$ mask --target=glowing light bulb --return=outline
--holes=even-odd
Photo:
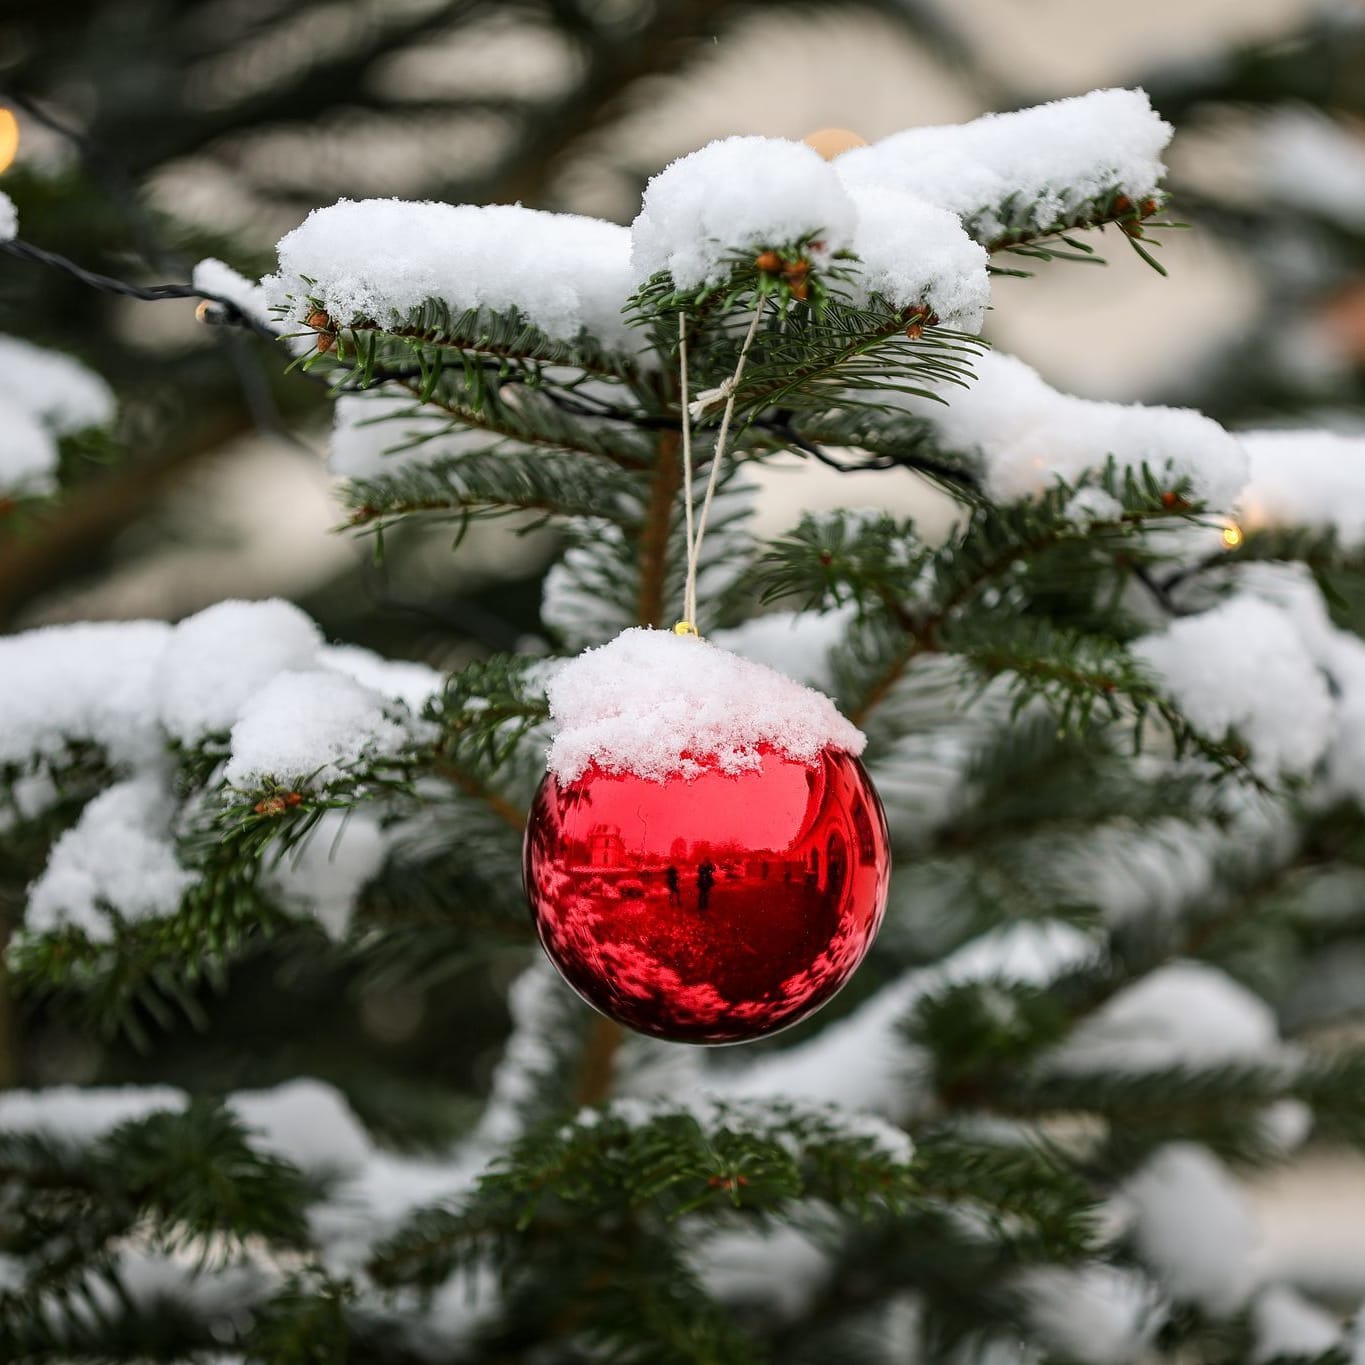
[[[1244,540],[1244,534],[1240,526],[1235,523],[1229,522],[1222,527],[1221,536],[1222,544],[1227,549],[1231,550],[1239,548]]]
[[[19,143],[19,125],[14,113],[7,108],[0,107],[0,172],[7,170],[13,162],[17,154]]]

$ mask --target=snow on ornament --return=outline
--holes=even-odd
[[[844,985],[867,952],[884,913],[890,867],[888,833],[880,801],[858,757],[866,740],[826,696],[687,633],[633,629],[561,666],[546,687],[556,729],[547,772],[534,801],[524,842],[525,881],[539,937],[554,966],[588,1003],[615,1020],[652,1037],[702,1044],[737,1043],[768,1035],[808,1017]]]

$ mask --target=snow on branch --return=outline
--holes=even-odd
[[[1165,631],[1144,637],[1133,646],[1136,656],[1154,671],[1187,719],[1205,734],[1216,737],[1233,732],[1249,746],[1251,766],[1263,775],[1307,773],[1325,753],[1333,736],[1337,708],[1324,679],[1305,648],[1293,616],[1284,609],[1248,594],[1232,598],[1208,611],[1171,622]]]
[[[455,310],[516,311],[551,338],[571,343],[585,330],[605,344],[633,351],[637,344],[620,316],[631,290],[630,237],[624,228],[599,220],[508,205],[480,206],[380,199],[342,202],[315,211],[279,243],[279,270],[262,282],[269,299],[292,320],[303,324],[318,307],[342,327],[364,319],[383,328],[435,299]]]
[[[49,627],[0,640],[0,769],[18,819],[33,819],[60,796],[59,785],[35,779],[104,762],[119,779],[96,797],[51,848],[46,866],[30,889],[26,924],[15,946],[29,952],[42,935],[74,929],[88,945],[109,944],[118,929],[178,914],[189,898],[219,884],[223,859],[261,856],[261,837],[284,826],[276,817],[292,810],[302,818],[290,856],[268,868],[260,885],[284,906],[313,914],[335,937],[344,934],[358,893],[385,860],[388,840],[372,817],[328,812],[330,786],[421,743],[433,733],[418,716],[442,683],[439,674],[420,665],[389,662],[356,647],[327,647],[313,622],[289,603],[228,601],[172,627],[150,621]],[[232,820],[231,838],[214,822]],[[176,760],[184,781],[170,781]],[[241,914],[254,913],[248,896]]]
[[[1155,477],[1168,479],[1172,486],[1188,480],[1188,497],[1216,509],[1230,507],[1247,479],[1247,457],[1239,441],[1212,420],[1192,410],[1088,400],[1058,392],[1022,361],[999,353],[988,353],[972,361],[977,378],[968,388],[943,388],[941,403],[912,397],[897,400],[908,410],[930,421],[947,449],[977,458],[983,467],[987,493],[1004,501],[1036,495],[1060,479],[1074,483],[1082,474],[1103,469],[1111,457],[1120,469],[1149,469]]]
[[[1332,531],[1342,547],[1350,551],[1365,548],[1365,435],[1311,430],[1269,430],[1238,433],[1250,462],[1250,478],[1238,499],[1238,516],[1244,530],[1290,527]]]
[[[723,280],[735,253],[780,247],[802,247],[819,267],[851,245],[857,218],[856,208],[830,164],[806,144],[777,138],[734,137],[711,143],[675,161],[650,180],[631,230],[631,261],[635,280],[642,282],[665,270],[679,289],[688,290]]]
[[[898,309],[926,310],[937,326],[975,334],[981,328],[990,297],[986,250],[968,236],[956,214],[909,194],[881,186],[853,186],[849,192],[858,213],[852,246],[858,260],[850,279],[855,301],[863,302],[877,294]]]
[[[104,380],[68,355],[41,348],[15,337],[0,336],[0,469],[0,495],[36,496],[51,493],[56,485],[60,439],[109,425],[115,415],[115,399]]]
[[[1143,90],[1107,89],[1009,114],[989,114],[967,124],[906,129],[870,146],[845,152],[835,163],[844,182],[856,186],[876,185],[902,189],[959,215],[975,239],[988,245],[1029,232],[1036,234],[1072,226],[1095,205],[1121,196],[1137,206],[1154,194],[1164,170],[1160,157],[1174,130],[1156,114]]]
[[[25,921],[26,932],[40,934],[68,926],[79,929],[91,943],[109,942],[114,937],[110,912],[127,921],[173,914],[193,876],[179,864],[168,830],[174,798],[155,778],[145,777],[114,784],[86,805],[76,825],[61,836],[53,846],[44,872],[30,888]]]

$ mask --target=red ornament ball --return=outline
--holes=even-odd
[[[711,767],[696,776],[655,780],[589,766],[576,781],[562,782],[548,773],[535,797],[524,845],[525,881],[537,930],[547,955],[578,994],[602,1013],[644,1034],[681,1043],[724,1044],[753,1040],[787,1027],[815,1012],[846,983],[875,938],[885,907],[890,868],[888,833],[880,801],[860,761],[844,750],[827,744],[809,764],[763,745],[758,768],[733,774]]]

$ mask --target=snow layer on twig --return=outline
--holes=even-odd
[[[945,386],[941,393],[947,405],[912,397],[899,400],[908,409],[932,422],[945,446],[981,461],[988,493],[999,500],[1012,500],[1044,492],[1058,477],[1072,482],[1088,471],[1102,470],[1111,455],[1120,468],[1148,467],[1159,477],[1190,480],[1193,497],[1218,509],[1230,506],[1247,479],[1247,457],[1238,440],[1209,418],[1191,410],[1081,399],[1055,390],[1025,363],[1001,353],[988,353],[972,359],[976,378],[967,389]]]
[[[58,438],[111,423],[115,412],[115,399],[106,382],[72,357],[7,335],[0,338],[0,494],[39,496],[55,490],[59,460]]]
[[[1042,231],[1066,220],[1093,202],[1121,193],[1137,203],[1154,193],[1164,171],[1160,157],[1174,130],[1153,111],[1145,91],[1109,88],[1011,113],[989,114],[965,124],[911,128],[840,156],[834,164],[849,185],[880,185],[903,189],[960,215],[978,240],[990,242],[1022,230]]]
[[[40,422],[54,434],[61,436],[108,425],[115,416],[116,402],[112,391],[104,379],[67,354],[37,346],[13,336],[0,336],[0,394]]]
[[[1025,1297],[1025,1312],[1031,1326],[1051,1349],[1068,1360],[1084,1360],[1090,1365],[1125,1365],[1142,1357],[1165,1319],[1160,1293],[1150,1281],[1131,1269],[1100,1264],[1074,1266],[1044,1265],[1023,1270],[1012,1283]]]
[[[1335,708],[1326,683],[1306,651],[1292,615],[1282,608],[1248,595],[1239,595],[1203,613],[1174,620],[1165,631],[1145,637],[1134,644],[1134,653],[1153,670],[1192,725],[1216,739],[1233,730],[1250,746],[1252,766],[1264,774],[1307,772],[1326,751],[1334,729]]]
[[[746,1066],[716,1075],[709,1085],[719,1095],[825,1102],[890,1118],[903,1118],[918,1101],[922,1058],[904,1036],[900,1026],[919,1000],[934,991],[959,983],[986,979],[1013,980],[1043,985],[1068,970],[1094,960],[1098,950],[1094,939],[1062,921],[1021,922],[976,938],[933,967],[912,971],[877,992],[850,1014],[803,1043],[764,1055]]]
[[[1250,461],[1250,478],[1238,500],[1239,519],[1247,530],[1271,527],[1298,527],[1335,532],[1344,548],[1353,549],[1365,544],[1365,436],[1306,430],[1270,430],[1238,433]]]
[[[1284,1358],[1317,1359],[1342,1343],[1341,1325],[1333,1315],[1310,1301],[1295,1289],[1286,1285],[1271,1285],[1260,1292],[1252,1303],[1250,1316],[1255,1340],[1252,1361],[1257,1365]]]
[[[54,842],[44,871],[30,888],[24,927],[30,933],[45,933],[65,926],[78,927],[91,942],[111,942],[115,925],[109,912],[128,922],[174,914],[192,877],[179,863],[167,829],[174,802],[162,783],[148,776],[114,784],[89,802],[75,825]]]
[[[235,721],[245,700],[282,670],[306,666],[313,661],[322,641],[320,631],[301,609],[281,600],[254,602],[228,600],[215,604],[178,624],[169,642],[160,671],[160,707],[167,732],[184,743],[195,743],[211,733],[226,731]]]
[[[298,1078],[269,1089],[235,1092],[229,1099],[229,1106],[248,1129],[255,1150],[288,1160],[309,1174],[358,1173],[374,1150],[368,1136],[337,1089],[314,1078]]]
[[[223,774],[229,785],[251,787],[269,778],[315,787],[340,779],[348,767],[366,759],[397,753],[411,732],[391,716],[385,697],[332,670],[313,669],[279,674],[244,702],[230,735],[231,754]]]
[[[1271,1007],[1218,969],[1203,963],[1182,960],[1162,967],[1137,980],[1080,1023],[1066,1043],[1046,1060],[1051,1066],[1065,1071],[1136,1073],[1185,1066],[1208,1067],[1237,1062],[1267,1062],[1281,1055],[1277,1022]]]
[[[1365,139],[1337,121],[1306,106],[1279,106],[1260,124],[1260,154],[1255,163],[1258,192],[1303,209],[1321,214],[1350,230],[1365,226]]]
[[[342,326],[368,317],[384,325],[432,300],[441,300],[456,313],[478,308],[502,313],[513,309],[554,339],[572,342],[584,329],[606,344],[634,351],[637,345],[620,314],[631,292],[630,237],[625,228],[592,218],[545,212],[514,205],[475,206],[382,199],[343,201],[317,210],[278,243],[279,269],[261,282],[272,304],[288,306],[290,317],[305,320],[313,299]]]
[[[806,144],[777,138],[736,136],[711,143],[672,162],[647,183],[640,212],[631,227],[631,263],[636,281],[643,281],[659,271],[667,271],[680,289],[718,282],[726,272],[725,262],[735,252],[808,243],[813,237],[822,244],[809,252],[818,265],[851,244],[857,215],[851,199],[831,165]]]
[[[466,429],[451,430],[450,416],[423,405],[413,394],[380,390],[341,395],[335,403],[328,459],[329,472],[343,478],[370,479],[429,463],[465,448],[486,447],[497,439],[485,433]]]
[[[1259,1232],[1244,1194],[1220,1162],[1202,1146],[1181,1141],[1161,1147],[1123,1188],[1121,1199],[1135,1211],[1133,1234],[1138,1255],[1154,1270],[1175,1299],[1196,1304],[1215,1317],[1231,1315],[1244,1305],[1259,1282]]]
[[[145,762],[161,750],[161,737],[157,713],[147,700],[154,695],[170,629],[162,622],[134,621],[44,627],[0,640],[0,762],[26,763],[34,758],[57,759],[72,742],[92,741],[117,762]]]
[[[859,259],[854,278],[858,295],[877,293],[898,309],[926,306],[946,328],[975,333],[980,330],[990,298],[986,250],[967,235],[957,215],[906,193],[878,186],[858,186],[851,191],[858,215],[852,246]]]
[[[41,1090],[11,1090],[0,1092],[0,1133],[31,1133],[76,1144],[98,1140],[123,1123],[143,1118],[154,1112],[183,1110],[188,1103],[189,1096],[178,1088],[167,1086],[80,1087],[69,1085],[47,1087]]]
[[[327,811],[300,844],[291,848],[267,873],[265,883],[287,906],[312,913],[332,940],[345,939],[359,895],[384,864],[388,845],[379,821],[367,813],[352,811]]]

